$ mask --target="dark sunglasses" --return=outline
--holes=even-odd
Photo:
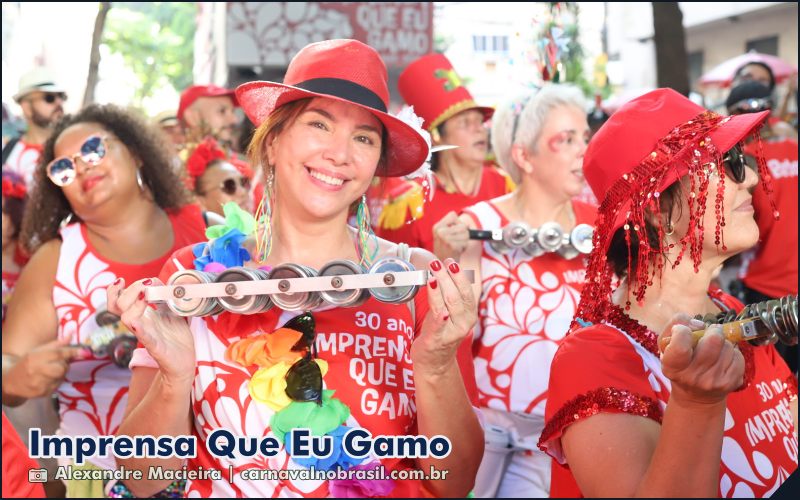
[[[67,95],[64,93],[45,93],[42,98],[46,102],[49,104],[54,104],[58,98],[63,101],[67,101]]]
[[[314,402],[322,406],[323,379],[320,367],[314,360],[316,356],[315,339],[316,334],[314,317],[310,313],[306,312],[287,322],[283,327],[300,332],[302,336],[292,348],[293,351],[306,351],[305,355],[291,366],[286,375],[287,386],[286,391],[287,396],[294,401],[301,402]]]
[[[72,183],[77,175],[77,167],[74,161],[79,158],[88,165],[93,166],[99,165],[106,155],[107,149],[107,136],[94,135],[87,138],[82,145],[78,153],[71,156],[66,156],[57,158],[50,162],[46,168],[47,177],[56,185],[62,187],[66,186]]]
[[[233,178],[229,178],[222,181],[218,187],[223,193],[232,196],[236,193],[238,188],[237,183],[237,179]],[[250,179],[246,177],[242,177],[238,179],[238,184],[246,191],[250,189],[251,183]]]
[[[744,182],[746,177],[746,170],[747,166],[744,154],[740,146],[736,145],[726,153],[722,160],[729,175],[738,185]]]

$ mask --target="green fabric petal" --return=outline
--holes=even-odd
[[[282,410],[274,414],[270,423],[272,431],[278,440],[283,444],[285,434],[295,428],[308,428],[314,436],[322,436],[332,431],[344,423],[350,415],[349,407],[333,396],[334,390],[323,390],[322,407],[313,402],[293,402]]]
[[[253,234],[256,228],[256,220],[252,215],[242,209],[234,202],[228,202],[222,207],[225,215],[225,224],[211,226],[206,229],[206,237],[209,239],[215,239],[220,237],[232,229],[236,229],[246,236]]]

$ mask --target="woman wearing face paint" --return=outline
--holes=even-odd
[[[708,291],[716,269],[730,257],[754,245],[758,237],[750,193],[759,176],[745,164],[740,144],[764,122],[767,112],[725,117],[707,111],[670,89],[657,89],[626,104],[594,135],[584,157],[584,174],[601,203],[586,278],[573,328],[553,358],[541,448],[558,461],[553,467],[551,495],[561,497],[770,497],[797,467],[797,435],[792,423],[791,408],[796,409],[797,382],[772,345],[753,346],[746,342],[731,344],[717,324],[706,329],[696,344],[690,331],[704,329],[703,323],[687,316],[742,308],[741,303],[719,291]],[[767,168],[763,158],[758,159],[758,170],[768,194]],[[771,422],[768,433],[760,433],[766,418]]]
[[[458,224],[458,213],[464,207],[508,193],[515,188],[511,178],[487,160],[489,137],[486,123],[492,116],[494,109],[477,105],[447,58],[441,54],[430,54],[411,63],[399,77],[398,84],[403,99],[424,119],[423,127],[431,133],[434,145],[449,145],[457,147],[437,152],[432,155],[433,185],[427,185],[427,180],[414,180],[387,182],[381,193],[385,200],[377,225],[379,235],[392,241],[403,242],[432,251],[441,259],[458,257],[468,243],[468,234]]]
[[[480,402],[485,420],[486,449],[476,484],[476,495],[480,497],[548,496],[551,459],[535,447],[543,427],[550,363],[559,342],[566,333],[576,309],[585,271],[585,255],[562,244],[565,236],[576,230],[589,229],[596,212],[594,207],[574,200],[584,184],[581,168],[589,130],[586,118],[584,98],[578,89],[564,85],[549,85],[534,93],[527,93],[499,107],[492,120],[492,145],[499,162],[518,185],[513,193],[465,208],[458,222],[462,231],[473,230],[491,231],[507,227],[512,223],[524,225],[524,241],[517,248],[500,245],[493,241],[471,241],[460,261],[463,267],[480,269],[474,288],[479,298],[479,320],[472,345]],[[532,230],[546,234],[548,225],[558,232],[554,248],[530,243]]]
[[[39,180],[31,193],[23,223],[21,239],[33,254],[18,281],[8,309],[3,332],[3,403],[14,406],[28,399],[57,393],[61,420],[59,433],[66,436],[115,434],[122,419],[131,372],[113,363],[111,355],[101,348],[114,332],[113,325],[108,325],[104,288],[117,279],[132,282],[155,274],[174,250],[203,238],[203,225],[198,206],[189,204],[190,196],[172,170],[160,138],[140,118],[114,106],[90,106],[73,116],[63,118],[46,144],[36,175]],[[102,495],[103,481],[68,481],[68,496]],[[93,457],[88,468],[115,469],[113,457]]]
[[[223,312],[186,321],[168,312],[168,306],[147,307],[143,283],[108,287],[109,299],[143,344],[133,359],[132,395],[121,435],[196,435],[200,443],[222,428],[236,436],[266,436],[281,442],[277,456],[213,456],[201,444],[197,458],[189,460],[188,467],[244,470],[313,468],[324,471],[397,470],[440,468],[458,472],[443,480],[341,481],[303,478],[252,481],[236,475],[233,481],[196,480],[188,483],[190,497],[386,496],[465,496],[472,486],[482,451],[481,431],[464,383],[473,377],[467,339],[477,315],[468,277],[454,261],[441,262],[424,250],[414,249],[405,257],[417,269],[429,269],[434,277],[408,302],[390,304],[368,296],[342,307],[309,299],[310,294],[276,294],[247,315]],[[364,196],[374,175],[401,176],[418,169],[429,153],[425,139],[410,126],[386,113],[388,94],[386,67],[375,50],[355,40],[332,40],[305,46],[290,63],[284,83],[250,82],[237,88],[237,99],[257,128],[250,148],[252,163],[263,165],[268,186],[255,235],[260,243],[241,258],[243,248],[233,245],[235,258],[225,264],[204,248],[216,248],[219,239],[180,251],[160,275],[166,282],[178,268],[232,272],[230,264],[245,265],[237,274],[298,272],[345,260],[363,264],[406,253],[395,244],[369,236],[369,222],[364,215]],[[352,458],[340,452],[343,436],[354,427],[378,435],[446,436],[453,445],[448,458]],[[325,460],[301,457],[290,443],[290,429],[310,427],[316,436],[330,436],[337,451]],[[144,469],[155,464],[180,469],[181,460],[125,459],[125,467]],[[227,210],[228,235],[236,235],[233,225],[248,234],[246,217]],[[129,485],[137,495],[146,496],[164,486],[157,481],[143,481]],[[359,229],[346,225],[353,205],[358,203]]]

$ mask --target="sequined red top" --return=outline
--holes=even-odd
[[[552,471],[551,497],[582,497],[581,492],[570,471],[561,447],[561,435],[570,424],[602,412],[631,414],[661,422],[671,389],[670,381],[662,374],[656,341],[657,335],[629,317],[619,308],[615,307],[610,314],[608,322],[578,329],[565,338],[553,360],[546,413],[546,425],[539,443],[540,448],[556,459]],[[789,409],[789,400],[797,392],[797,382],[773,346],[753,347],[748,344],[739,344],[745,359],[745,386],[728,396],[720,470],[719,493],[721,497],[737,496],[766,497],[776,490],[797,467],[797,439]],[[734,298],[713,290],[710,294],[722,309],[735,304],[738,308],[743,307]]]

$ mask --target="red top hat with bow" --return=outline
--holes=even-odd
[[[408,65],[400,75],[398,81],[399,92],[407,104],[413,106],[416,114],[424,119],[424,127],[431,132],[438,126],[458,113],[470,109],[476,109],[482,112],[485,120],[489,120],[494,113],[494,109],[490,107],[483,107],[476,104],[472,96],[446,56],[442,54],[430,54],[420,58]]]
[[[425,161],[428,155],[428,145],[423,136],[401,120],[387,113],[389,101],[388,73],[384,63],[375,49],[359,41],[342,39],[313,43],[303,48],[290,62],[283,83],[259,81],[242,84],[236,90],[236,95],[242,108],[254,124],[259,125],[277,108],[285,104],[304,98],[322,97],[335,99],[359,106],[371,113],[384,125],[388,138],[386,148],[387,168],[381,174],[387,177],[406,175],[418,169]]]

